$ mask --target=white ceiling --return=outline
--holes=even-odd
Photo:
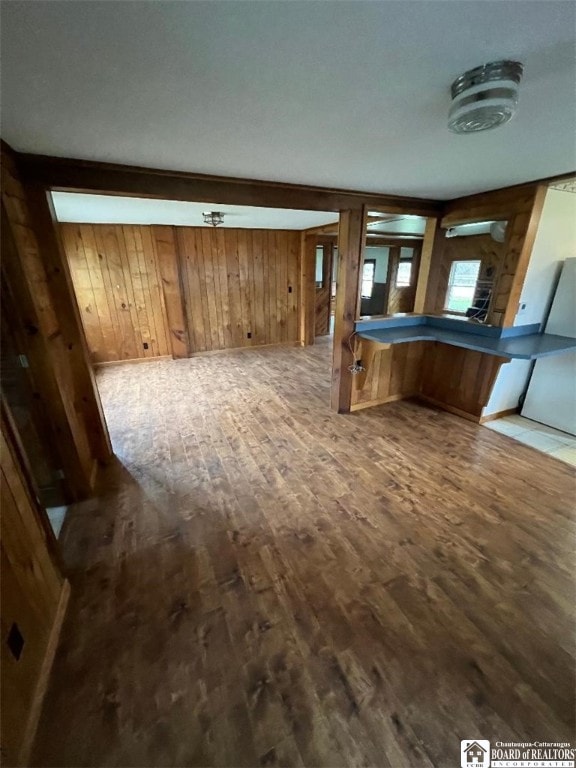
[[[223,228],[286,229],[301,230],[335,222],[339,219],[338,213],[224,205],[85,194],[52,192],[57,219],[62,222],[124,224],[159,224],[189,226],[206,226],[203,221],[202,211],[222,211],[225,215]]]
[[[569,0],[466,0],[288,1],[250,2],[243,0],[160,2],[57,0],[8,0],[2,3],[2,135],[16,150],[172,169],[373,191],[447,198],[569,171],[575,168],[576,77],[574,61],[576,4]],[[445,128],[451,80],[467,69],[500,58],[515,58],[525,64],[518,116],[503,128],[477,135],[455,136]]]

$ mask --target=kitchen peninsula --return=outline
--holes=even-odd
[[[514,359],[533,360],[546,356],[561,354],[576,349],[576,338],[541,333],[539,324],[501,328],[443,316],[419,314],[405,314],[357,321],[355,325],[356,359],[361,361],[365,370],[353,378],[351,411],[408,397],[417,397],[476,422],[480,422],[482,410],[487,402],[500,366]]]

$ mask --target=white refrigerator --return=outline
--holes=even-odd
[[[576,351],[543,358],[536,361],[521,413],[525,417],[571,434],[576,436]],[[564,336],[576,337],[576,258],[569,258],[565,260],[544,332]]]

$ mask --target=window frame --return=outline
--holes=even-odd
[[[360,279],[360,299],[371,299],[373,296],[373,291],[375,282],[376,262],[376,258],[368,258],[364,260],[362,266],[362,271]],[[369,296],[363,293],[363,285],[365,281],[364,276],[364,267],[369,264],[373,266],[371,283]]]
[[[472,307],[474,303],[474,298],[476,294],[482,263],[482,259],[460,259],[456,258],[451,262],[447,285],[443,305],[443,311],[447,313],[465,315],[468,308]],[[454,274],[458,264],[477,264],[478,268],[473,286],[455,286],[454,281]],[[451,290],[455,287],[460,288],[472,287],[472,293],[467,309],[454,309],[449,307],[450,297]]]

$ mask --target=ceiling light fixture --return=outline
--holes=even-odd
[[[202,213],[205,225],[206,223],[215,227],[224,223],[224,213],[216,211],[211,212],[204,212]]]
[[[507,59],[483,65],[465,72],[454,81],[451,86],[452,104],[449,114],[448,125],[450,131],[458,134],[490,130],[508,122],[515,115],[518,99],[518,88],[523,72],[523,64]]]

